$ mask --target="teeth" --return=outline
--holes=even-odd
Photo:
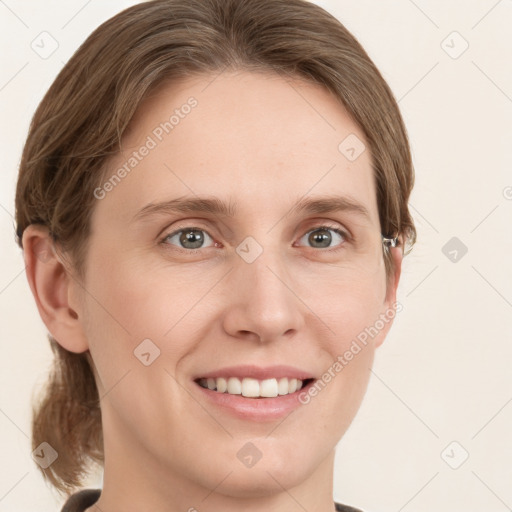
[[[256,397],[260,396],[260,386],[258,380],[250,378],[244,378],[242,381],[242,395],[246,397]]]
[[[228,392],[228,394],[239,395],[250,398],[271,397],[275,397],[279,395],[285,395],[293,393],[301,389],[303,384],[302,380],[294,378],[282,378],[278,379],[274,378],[266,379],[261,381],[253,378],[244,378],[241,380],[235,377],[225,378],[220,377],[216,378],[199,379],[199,383],[202,387],[222,393]]]
[[[288,379],[286,378],[282,378],[279,380],[278,387],[278,394],[280,395],[284,395],[288,394],[289,390],[289,386]]]
[[[237,378],[232,377],[228,379],[227,384],[227,392],[230,394],[241,394],[242,392],[242,386],[240,380]]]
[[[227,383],[226,379],[222,378],[218,378],[217,380],[216,378],[216,389],[217,391],[222,393],[226,391],[227,391]]]
[[[262,381],[259,385],[260,391],[260,396],[267,397],[274,397],[278,396],[278,385],[276,379],[267,379]]]

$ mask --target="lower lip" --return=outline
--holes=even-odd
[[[196,381],[194,384],[208,401],[228,413],[242,419],[259,422],[276,420],[286,416],[299,407],[303,405],[299,400],[299,395],[307,391],[314,382],[313,380],[299,390],[293,393],[270,398],[247,398],[240,395],[234,395],[227,393],[222,393],[202,387]]]

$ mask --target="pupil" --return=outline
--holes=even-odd
[[[203,242],[204,238],[202,232],[197,230],[191,230],[182,233],[180,237],[180,243],[186,248],[197,248],[201,246]]]
[[[314,244],[318,242],[320,247],[329,247],[331,242],[332,237],[329,231],[324,229],[320,229],[310,234],[309,239],[310,243]]]

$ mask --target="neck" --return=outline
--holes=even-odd
[[[200,512],[204,510],[211,512],[266,512],[270,510],[278,512],[305,510],[309,512],[333,512],[333,477],[334,451],[330,452],[311,473],[296,479],[293,485],[287,485],[280,472],[264,466],[247,469],[241,465],[233,467],[231,471],[219,471],[214,460],[209,467],[214,476],[213,485],[205,485],[171,466],[152,456],[125,431],[121,435],[117,424],[114,430],[104,428],[104,438],[105,460],[102,494],[97,503],[85,512],[139,512],[146,509],[155,512]],[[108,435],[109,431],[117,432],[115,438]],[[240,471],[245,471],[245,479],[240,479]],[[107,421],[106,414],[103,418],[105,428]]]

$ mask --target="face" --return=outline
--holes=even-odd
[[[322,87],[272,75],[238,72],[196,77],[161,88],[143,103],[123,143],[123,151],[110,163],[95,206],[83,288],[75,287],[76,308],[89,344],[101,400],[106,456],[105,474],[130,475],[142,468],[162,482],[180,478],[185,489],[197,486],[235,496],[263,495],[298,485],[332,463],[335,446],[352,421],[365,392],[376,346],[381,343],[391,324],[389,312],[394,302],[394,287],[387,287],[371,157],[366,149],[354,161],[337,147],[349,134],[365,144],[365,136],[338,101]],[[363,340],[365,328],[378,325],[378,333]]]

